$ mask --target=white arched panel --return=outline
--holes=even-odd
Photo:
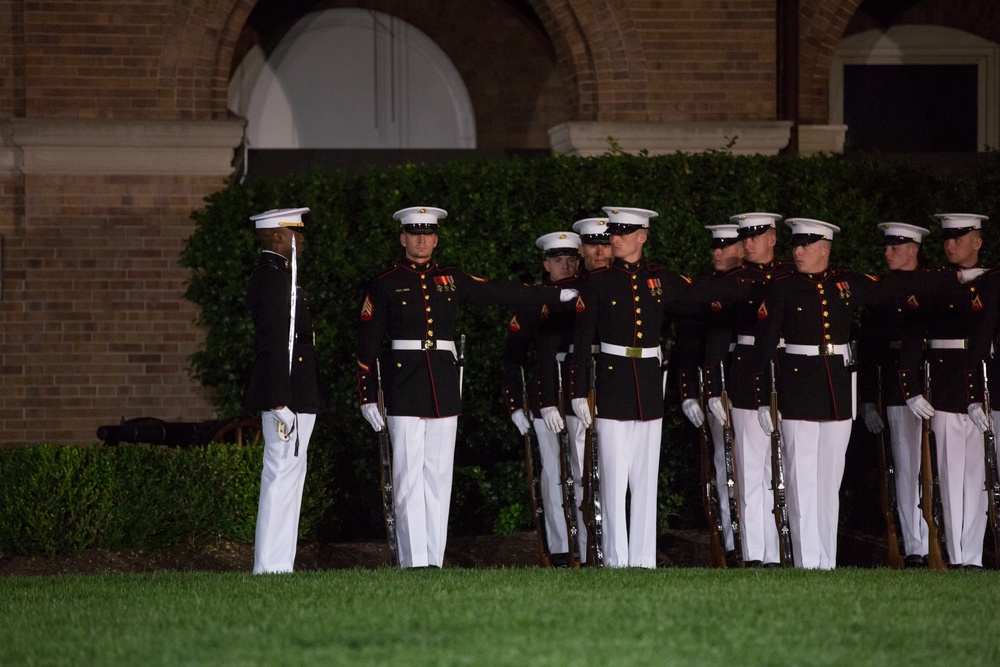
[[[243,59],[230,82],[229,108],[247,119],[247,141],[251,148],[475,148],[475,122],[471,102],[461,77],[443,51],[418,29],[385,14],[359,9],[335,9],[309,14],[295,24],[268,56],[258,45]]]

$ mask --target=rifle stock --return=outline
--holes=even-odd
[[[603,521],[599,466],[599,442],[596,421],[596,361],[592,355],[588,366],[590,376],[588,396],[588,406],[592,420],[585,433],[584,466],[583,482],[584,486],[584,514],[588,535],[586,559],[589,566],[602,568],[604,563],[603,548]]]
[[[792,544],[786,494],[782,447],[780,431],[778,401],[776,386],[776,373],[773,359],[770,364],[771,381],[770,408],[773,429],[771,435],[772,477],[774,512],[779,541],[779,551],[782,567],[794,567],[794,554]]]
[[[881,474],[880,497],[881,507],[887,530],[887,562],[890,567],[900,569],[904,567],[905,555],[901,539],[902,533],[895,484],[894,460],[891,448],[891,443],[886,440],[884,429],[875,435]],[[876,409],[884,425],[888,424],[884,406],[881,377],[881,366],[876,371]]]
[[[737,568],[745,568],[743,552],[741,528],[742,524],[740,508],[740,491],[737,474],[738,464],[734,449],[734,433],[732,423],[731,407],[726,387],[724,363],[720,362],[720,382],[721,388],[720,395],[726,418],[726,423],[723,428],[723,436],[724,458],[726,470],[726,480],[730,513],[730,524],[733,537],[735,562]]]
[[[699,428],[699,450],[700,478],[703,491],[702,498],[706,522],[708,523],[710,540],[710,561],[712,566],[718,568],[726,568],[726,562],[724,544],[724,530],[721,520],[721,509],[716,484],[716,471],[714,463],[714,458],[709,452],[710,435],[707,420],[708,416],[704,396],[704,385],[703,376],[699,375],[699,379],[701,390],[700,404],[706,417]]]
[[[579,545],[579,531],[572,461],[573,454],[569,434],[565,424],[565,413],[561,363],[557,359],[556,364],[557,379],[558,383],[557,408],[563,420],[563,428],[559,435],[560,470],[562,479],[562,491],[563,507],[567,528],[569,567],[576,569],[581,566],[581,557]]]
[[[984,435],[985,475],[985,486],[987,494],[987,515],[994,542],[994,569],[1000,569],[1000,526],[998,522],[1000,518],[1000,473],[998,469],[994,423],[990,400],[986,362],[982,361],[983,387],[983,407],[989,425]]]
[[[946,549],[941,548],[945,538],[943,524],[937,511],[940,499],[937,477],[936,444],[934,433],[931,428],[929,419],[923,419],[921,430],[921,466],[920,470],[921,490],[921,509],[928,528],[928,565],[929,569],[944,570],[947,566]],[[931,403],[930,364],[925,361],[924,368],[924,398]]]
[[[396,567],[400,565],[394,501],[394,491],[392,477],[391,445],[388,429],[381,378],[380,363],[376,359],[377,379],[377,406],[383,422],[382,428],[377,434],[377,443],[380,461],[380,480],[384,519],[391,566]]]
[[[523,436],[525,452],[527,478],[533,523],[536,531],[539,562],[541,567],[550,567],[550,555],[548,547],[543,506],[540,501],[541,496],[540,479],[536,473],[535,456],[535,448],[532,442],[532,431],[530,428]],[[531,420],[527,389],[527,385],[523,368],[521,368],[522,396],[522,408],[526,416]]]

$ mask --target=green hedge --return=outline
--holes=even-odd
[[[325,526],[340,536],[380,534],[373,433],[359,415],[355,390],[356,324],[365,286],[376,273],[399,257],[398,224],[390,216],[396,209],[419,204],[444,207],[450,214],[443,223],[436,258],[482,276],[534,281],[541,270],[533,239],[546,232],[567,228],[576,219],[599,214],[603,205],[640,206],[659,211],[646,251],[649,259],[694,277],[708,270],[709,235],[702,226],[726,221],[731,214],[759,210],[832,221],[844,229],[835,242],[834,263],[874,273],[884,272],[883,249],[874,223],[893,220],[929,225],[934,231],[924,251],[928,262],[941,262],[943,255],[932,213],[947,211],[984,213],[999,221],[1000,160],[995,153],[983,155],[975,167],[963,173],[935,172],[906,162],[837,156],[799,157],[735,156],[726,152],[654,157],[622,155],[613,151],[599,158],[547,158],[501,162],[468,161],[436,166],[405,166],[358,172],[329,172],[233,185],[211,195],[193,217],[197,227],[181,259],[193,271],[187,297],[199,306],[208,335],[206,347],[192,358],[195,377],[215,392],[220,417],[239,415],[242,387],[251,359],[252,328],[244,306],[245,285],[258,253],[248,216],[270,208],[307,206],[307,249],[299,275],[312,307],[323,384],[330,400],[329,422],[337,435],[329,441],[338,512]],[[500,401],[499,368],[509,314],[502,308],[468,308],[460,315],[458,331],[469,337],[464,410],[459,429],[452,532],[506,531],[528,525],[520,441]],[[672,403],[665,427],[660,499],[661,527],[699,523],[693,432]],[[998,249],[988,240],[985,259],[993,261]]]
[[[82,448],[49,445],[0,449],[0,476],[6,481],[0,488],[0,554],[74,554],[91,547],[113,550],[154,549],[185,543],[204,545],[218,539],[253,542],[262,462],[262,447],[215,444],[188,450],[133,445]],[[321,447],[319,453],[311,452],[299,536],[316,539],[335,502],[328,484],[332,477]]]

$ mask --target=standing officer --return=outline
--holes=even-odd
[[[664,406],[660,338],[668,303],[676,301],[689,282],[684,277],[643,261],[642,250],[648,238],[649,219],[658,215],[654,211],[637,208],[605,207],[614,260],[609,268],[595,270],[581,284],[581,295],[577,302],[577,324],[573,349],[586,351],[597,337],[601,348],[596,360],[597,388],[597,426],[600,436],[599,464],[604,505],[603,544],[605,564],[610,567],[631,566],[649,568],[656,567],[656,504],[658,468]],[[589,426],[592,420],[587,403],[588,377],[586,355],[573,354],[573,410],[584,425]],[[631,491],[631,517],[626,527],[626,492]]]
[[[557,391],[558,385],[556,355],[560,351],[565,360],[565,350],[559,350],[559,341],[573,329],[573,308],[559,308],[533,305],[518,307],[510,323],[504,358],[503,375],[503,395],[512,419],[522,436],[526,434],[533,424],[539,446],[541,469],[541,488],[547,540],[553,566],[566,566],[569,562],[568,530],[563,511],[559,440],[558,435],[566,425],[558,409]],[[543,253],[543,286],[575,287],[581,237],[574,232],[553,232],[537,238],[536,245]],[[529,396],[530,422],[522,407],[521,371],[525,366],[532,346],[536,346],[536,363],[531,375]],[[539,338],[556,338],[551,356],[544,354]],[[577,495],[582,497],[582,487],[577,485]],[[579,480],[579,469],[570,472]],[[582,515],[577,524],[583,526]]]
[[[941,221],[945,252],[950,265],[937,271],[923,272],[917,295],[923,334],[905,338],[900,374],[907,405],[920,419],[930,418],[937,446],[937,459],[949,563],[954,567],[980,568],[982,564],[983,540],[986,527],[986,497],[984,491],[985,470],[982,435],[968,413],[972,384],[966,374],[968,338],[974,316],[985,307],[980,284],[976,281],[963,284],[954,279],[954,272],[979,268],[979,252],[983,242],[981,228],[986,216],[971,214],[936,214]],[[924,359],[930,364],[932,403],[928,403],[920,393],[917,378]]]
[[[733,336],[731,326],[720,301],[701,306],[701,317],[697,320],[682,320],[678,325],[678,375],[682,412],[696,428],[700,428],[705,418],[698,396],[701,383],[696,375],[700,365],[703,376],[711,362],[718,369],[718,364],[708,359],[722,359],[728,368],[730,348]],[[713,457],[721,523],[724,534],[723,549],[729,562],[733,562],[734,542],[728,501],[729,493],[727,482],[723,436],[724,422],[710,412],[708,418],[708,426],[713,446]],[[725,276],[743,265],[745,254],[737,224],[722,224],[704,227],[712,233],[711,254],[713,273],[701,280],[711,280]]]
[[[773,280],[759,309],[754,355],[757,359],[755,379],[759,424],[767,436],[773,431],[769,406],[771,361],[776,363],[779,411],[783,418],[780,424],[788,489],[788,511],[795,564],[805,568],[833,569],[836,563],[839,493],[855,407],[854,361],[850,337],[854,311],[873,296],[876,280],[851,271],[830,270],[829,261],[833,235],[841,230],[833,224],[813,219],[793,218],[784,221],[791,229],[795,272]],[[783,337],[784,348],[777,347]]]
[[[263,250],[249,282],[247,300],[255,331],[254,344],[255,358],[245,390],[244,403],[249,410],[261,411],[264,442],[263,466],[256,529],[254,573],[291,572],[294,568],[302,493],[306,472],[306,455],[317,414],[327,409],[320,392],[311,318],[304,293],[296,283],[298,257],[302,254],[304,245],[302,216],[309,208],[271,210],[251,217]]]
[[[770,434],[763,433],[759,427],[753,378],[755,369],[753,354],[761,295],[769,282],[793,272],[794,264],[776,259],[774,250],[777,240],[776,222],[781,220],[781,215],[765,212],[751,212],[730,216],[730,222],[737,224],[745,255],[744,264],[710,280],[720,283],[716,291],[734,294],[749,284],[755,288],[741,299],[718,300],[711,303],[715,319],[729,323],[729,332],[720,327],[716,329],[716,341],[707,346],[704,365],[705,393],[709,410],[720,425],[724,425],[726,417],[721,401],[720,362],[729,364],[726,379],[733,423],[736,470],[740,495],[741,532],[744,562],[749,568],[780,563],[772,484]]]
[[[905,566],[909,568],[927,567],[928,528],[921,511],[919,477],[921,449],[921,420],[907,408],[899,381],[900,353],[903,328],[908,317],[913,311],[902,305],[894,308],[867,308],[863,311],[859,337],[861,412],[865,425],[872,434],[879,434],[885,426],[876,406],[876,398],[881,398],[889,428],[889,437],[894,466],[895,488],[900,526],[903,534],[899,536],[905,552]],[[930,233],[926,228],[900,222],[882,222],[877,225],[883,233],[886,263],[891,273],[882,279],[884,283],[909,277],[919,268],[919,253],[923,238]],[[882,397],[877,395],[881,383]]]
[[[374,279],[367,290],[360,314],[358,366],[358,386],[362,414],[376,432],[384,426],[376,404],[377,388],[374,373],[383,339],[389,338],[390,350],[382,354],[385,404],[393,452],[393,481],[401,567],[442,567],[446,542],[458,415],[460,411],[460,389],[454,333],[458,305],[466,304],[553,304],[577,298],[577,291],[488,280],[473,276],[451,266],[440,266],[431,259],[438,240],[438,221],[448,214],[442,208],[412,207],[399,210],[392,216],[401,222],[400,241],[405,257]]]

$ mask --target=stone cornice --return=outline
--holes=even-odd
[[[227,175],[232,173],[234,150],[242,143],[244,121],[123,120],[41,119],[10,118],[0,123],[0,173],[47,174],[164,175]]]
[[[776,154],[789,143],[792,121],[752,121],[646,123],[618,123],[571,121],[549,128],[550,141],[554,152],[572,156],[594,156],[604,154],[610,151],[609,136],[624,152],[635,154],[644,149],[651,155],[667,154],[677,152],[700,152],[708,150],[727,150],[735,154]]]

